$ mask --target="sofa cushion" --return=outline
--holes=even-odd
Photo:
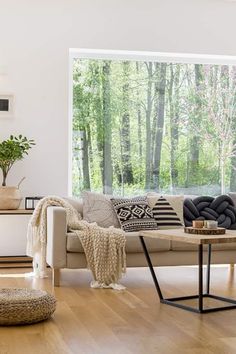
[[[83,218],[83,200],[75,197],[63,197],[63,199],[72,205],[79,213]]]
[[[146,196],[139,196],[141,197],[125,198],[111,198],[111,202],[112,202],[121,226],[124,231],[129,232],[137,231],[142,230],[153,230],[158,228],[157,223],[154,218],[151,209],[148,204]]]
[[[145,239],[145,243],[149,252],[151,253],[156,252],[165,251],[169,251],[171,246],[171,245],[170,241],[161,239],[157,239],[146,237]],[[138,237],[134,235],[139,233],[132,233],[128,232],[130,233],[126,233],[126,252],[129,253],[143,253],[143,250],[140,242],[139,237]]]
[[[113,226],[116,228],[121,228],[118,220],[112,203],[110,200],[112,196],[91,192],[82,192],[83,202],[83,218],[90,223],[95,222],[102,227],[108,227]]]
[[[148,199],[148,203],[152,210],[154,218],[157,222],[158,228],[163,229],[168,229],[181,227],[184,225],[183,214],[183,209],[184,195],[164,195],[152,193],[149,193],[147,197]]]
[[[140,243],[139,236],[138,238],[139,234],[138,232],[129,232],[124,234],[126,234],[126,252],[129,253],[142,253],[143,251]],[[168,240],[164,240],[158,239],[160,240],[150,238],[146,238],[145,241],[148,249],[150,253],[154,252],[163,251],[169,251],[170,249],[170,243]],[[67,250],[68,252],[77,253],[84,253],[83,248],[78,236],[74,233],[70,232],[72,233],[67,233]]]

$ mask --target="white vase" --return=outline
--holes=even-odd
[[[0,187],[0,210],[14,210],[19,208],[20,204],[22,199],[20,191],[18,187],[10,186],[4,186]]]

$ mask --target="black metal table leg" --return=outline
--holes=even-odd
[[[202,312],[203,308],[203,247],[201,243],[198,248],[198,252],[199,264],[198,266],[199,270],[199,291],[198,302],[199,312]]]
[[[141,236],[139,236],[143,249],[148,265],[154,282],[156,289],[160,299],[161,301],[163,298],[163,297],[158,281],[154,270],[153,267],[149,254],[147,250],[147,248],[143,237]]]
[[[206,294],[209,294],[210,292],[210,273],[211,257],[211,244],[209,244],[208,247],[208,254],[207,269],[207,273],[206,288]]]
[[[168,298],[164,298],[161,291],[150,257],[143,236],[139,236],[142,247],[154,282],[161,303],[170,305],[175,307],[184,309],[192,312],[199,313],[208,313],[212,312],[225,310],[236,309],[236,300],[220,296],[214,295],[209,293],[210,287],[210,274],[211,252],[211,245],[209,245],[208,250],[207,278],[207,292],[203,294],[203,245],[200,244],[198,248],[198,267],[199,265],[198,273],[199,279],[198,290],[198,294],[194,295],[183,296]],[[203,302],[204,298],[210,298],[224,302],[228,303],[230,305],[226,306],[208,308],[204,308]],[[179,301],[190,300],[195,298],[198,302],[198,306],[196,307],[189,306],[185,304],[179,303]]]

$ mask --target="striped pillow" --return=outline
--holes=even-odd
[[[183,206],[184,196],[179,196],[161,195],[157,194],[155,195],[148,195],[148,203],[152,210],[154,218],[157,222],[158,228],[161,229],[166,229],[183,227],[184,223],[183,216]]]

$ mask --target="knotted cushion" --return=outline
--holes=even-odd
[[[214,220],[218,222],[218,226],[223,227],[227,229],[236,229],[236,209],[232,200],[228,195],[221,195],[215,198],[208,196],[203,196],[197,197],[193,199],[187,198],[184,202],[184,216],[185,226],[192,226],[192,220]]]

